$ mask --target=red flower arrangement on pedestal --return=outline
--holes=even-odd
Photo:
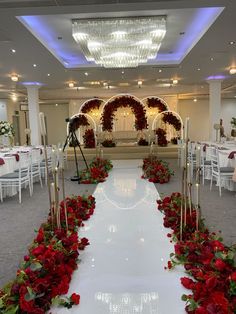
[[[66,199],[68,214],[68,230],[67,232],[64,213],[64,201],[60,204],[62,229],[51,230],[50,215],[47,223],[42,224],[35,239],[29,250],[28,254],[24,257],[24,261],[19,269],[15,280],[0,290],[0,312],[5,314],[9,313],[24,314],[43,314],[50,309],[51,304],[56,305],[61,305],[70,308],[74,304],[79,304],[80,300],[80,296],[74,293],[69,297],[58,297],[68,292],[72,274],[77,267],[77,260],[79,255],[78,250],[83,250],[89,243],[88,239],[78,237],[78,227],[83,226],[83,220],[87,219],[93,214],[95,206],[95,200],[93,196],[83,197],[80,196]]]
[[[167,105],[164,102],[164,101],[156,97],[151,97],[153,98],[147,98],[147,104],[148,108],[157,108],[159,112],[159,113],[165,111],[169,110],[168,109]]]
[[[171,125],[175,128],[176,131],[180,131],[181,129],[181,122],[177,116],[170,112],[165,112],[167,113],[163,113],[162,121],[165,123],[167,123]]]
[[[113,128],[113,121],[115,114],[115,113],[119,107],[130,107],[132,111],[135,116],[135,129],[137,130],[141,130],[147,128],[147,123],[146,112],[142,104],[131,96],[124,95],[116,98],[107,103],[105,107],[104,106],[104,111],[101,118],[103,131],[107,131],[111,132]]]
[[[95,137],[93,129],[87,129],[85,132],[84,136],[83,134],[84,143],[84,147],[87,148],[95,148]]]
[[[99,109],[101,104],[102,104],[103,100],[96,98],[89,100],[86,102],[84,104],[81,111],[83,113],[88,113],[93,110],[97,109],[97,110]]]
[[[105,140],[101,143],[103,147],[115,147],[116,145],[116,144],[113,140],[109,140],[107,139]]]
[[[108,173],[112,168],[113,167],[110,160],[103,159],[99,158],[95,158],[90,164],[89,166],[89,170],[86,169],[79,172],[80,182],[80,183],[85,184],[96,184],[102,182],[104,182],[106,178],[108,175]]]
[[[150,156],[150,157],[143,159],[143,167],[142,165],[143,173],[142,178],[146,179],[147,178],[150,182],[163,184],[169,182],[170,178],[174,173],[170,169],[168,163],[162,160],[158,160],[156,156]]]
[[[166,131],[164,129],[160,128],[158,128],[155,132],[157,136],[158,145],[163,147],[167,146],[168,142],[166,136]]]
[[[175,242],[175,253],[171,253],[171,260],[166,268],[171,269],[176,265],[180,264],[184,265],[187,274],[193,278],[185,277],[181,278],[182,285],[187,289],[192,290],[192,294],[182,295],[182,300],[186,302],[186,312],[190,314],[231,314],[236,313],[236,269],[234,261],[235,250],[224,245],[221,238],[217,238],[216,233],[210,233],[201,219],[199,225],[199,231],[196,231],[196,212],[193,208],[191,216],[188,209],[186,220],[186,225],[183,230],[182,241],[180,241],[180,224],[181,202],[181,193],[174,193],[170,196],[158,201],[158,209],[164,213],[164,226],[172,229],[172,234],[168,234]]]

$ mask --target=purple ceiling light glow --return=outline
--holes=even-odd
[[[175,60],[179,64],[189,52],[200,39],[217,18],[223,10],[223,7],[212,7],[210,8],[199,8],[196,12],[191,24],[188,27],[186,31],[184,36],[179,40],[173,54],[166,55],[159,55],[157,60],[160,60],[163,56],[165,61],[168,61],[168,55],[170,61]]]
[[[213,75],[208,77],[205,79],[210,81],[211,80],[223,80],[227,78],[229,76],[221,75]]]
[[[165,52],[167,53],[158,53],[157,58],[154,60],[148,62],[148,64],[164,65],[165,64],[178,64],[182,62],[185,57],[191,50],[213,23],[224,9],[224,7],[208,7],[204,8],[200,8],[196,9],[190,24],[186,26],[185,34],[179,38],[175,46],[171,49],[174,53]],[[93,62],[88,62],[85,57],[66,45],[60,40],[58,40],[58,34],[47,21],[44,16],[20,16],[18,18],[24,25],[47,49],[63,64],[65,68],[76,68],[80,66],[98,66]],[[166,12],[168,17],[168,9]],[[167,33],[168,31],[168,25],[167,27]]]
[[[27,82],[22,82],[19,84],[26,86],[41,86],[46,85],[40,82],[32,81],[33,82],[29,81]]]
[[[83,64],[88,64],[85,58],[81,58],[80,56],[74,56],[70,50],[62,46],[60,41],[58,40],[58,36],[50,26],[46,24],[45,20],[39,16],[21,16],[17,17],[32,34],[53,54],[66,68],[70,68],[74,65]]]

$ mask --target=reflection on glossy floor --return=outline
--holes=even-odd
[[[88,221],[80,232],[82,236],[87,236],[91,244],[80,256],[81,260],[79,266],[72,279],[69,294],[75,292],[81,294],[81,304],[69,310],[65,309],[54,309],[53,313],[61,314],[67,313],[76,314],[131,314],[135,313],[150,314],[184,314],[184,303],[181,299],[181,295],[188,292],[181,286],[179,278],[183,275],[183,270],[179,269],[169,272],[164,269],[170,254],[173,250],[173,246],[166,236],[167,230],[163,226],[163,217],[156,209],[156,201],[158,194],[153,184],[141,179],[141,161],[135,160],[113,161],[114,168],[105,183],[99,184],[95,192],[97,203],[94,216]]]

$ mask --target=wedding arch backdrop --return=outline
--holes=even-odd
[[[112,132],[113,128],[113,120],[116,112],[118,108],[122,107],[127,108],[127,107],[131,109],[135,117],[135,130],[140,131],[147,128],[148,127],[145,106],[141,100],[134,96],[129,94],[118,94],[109,99],[103,106],[101,119],[102,129],[104,131]]]
[[[147,107],[148,108],[154,108],[158,109],[159,113],[165,111],[169,110],[168,104],[161,98],[160,98],[156,96],[150,96],[143,98],[142,101]]]
[[[159,118],[161,118],[164,123],[173,126],[175,130],[180,132],[181,140],[183,137],[183,121],[179,114],[178,113],[174,111],[166,110],[167,111],[163,111],[157,114],[154,119],[152,125],[152,130],[154,131],[156,128],[156,123]]]
[[[99,110],[101,109],[101,105],[106,102],[102,99],[98,98],[93,98],[88,100],[87,100],[81,105],[80,110],[79,112],[83,113],[88,114],[93,111],[95,110]]]

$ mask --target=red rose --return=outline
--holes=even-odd
[[[193,288],[195,284],[193,280],[189,278],[185,277],[182,277],[181,280],[181,284],[187,289],[193,289]]]
[[[196,309],[195,314],[208,314],[207,310],[203,307],[200,307]]]
[[[215,264],[214,265],[217,270],[222,271],[227,267],[227,264],[223,261],[220,259],[216,259]]]
[[[80,295],[75,293],[73,293],[70,298],[73,303],[73,304],[78,305],[80,302]]]
[[[230,275],[230,280],[236,281],[236,271],[234,272]]]

